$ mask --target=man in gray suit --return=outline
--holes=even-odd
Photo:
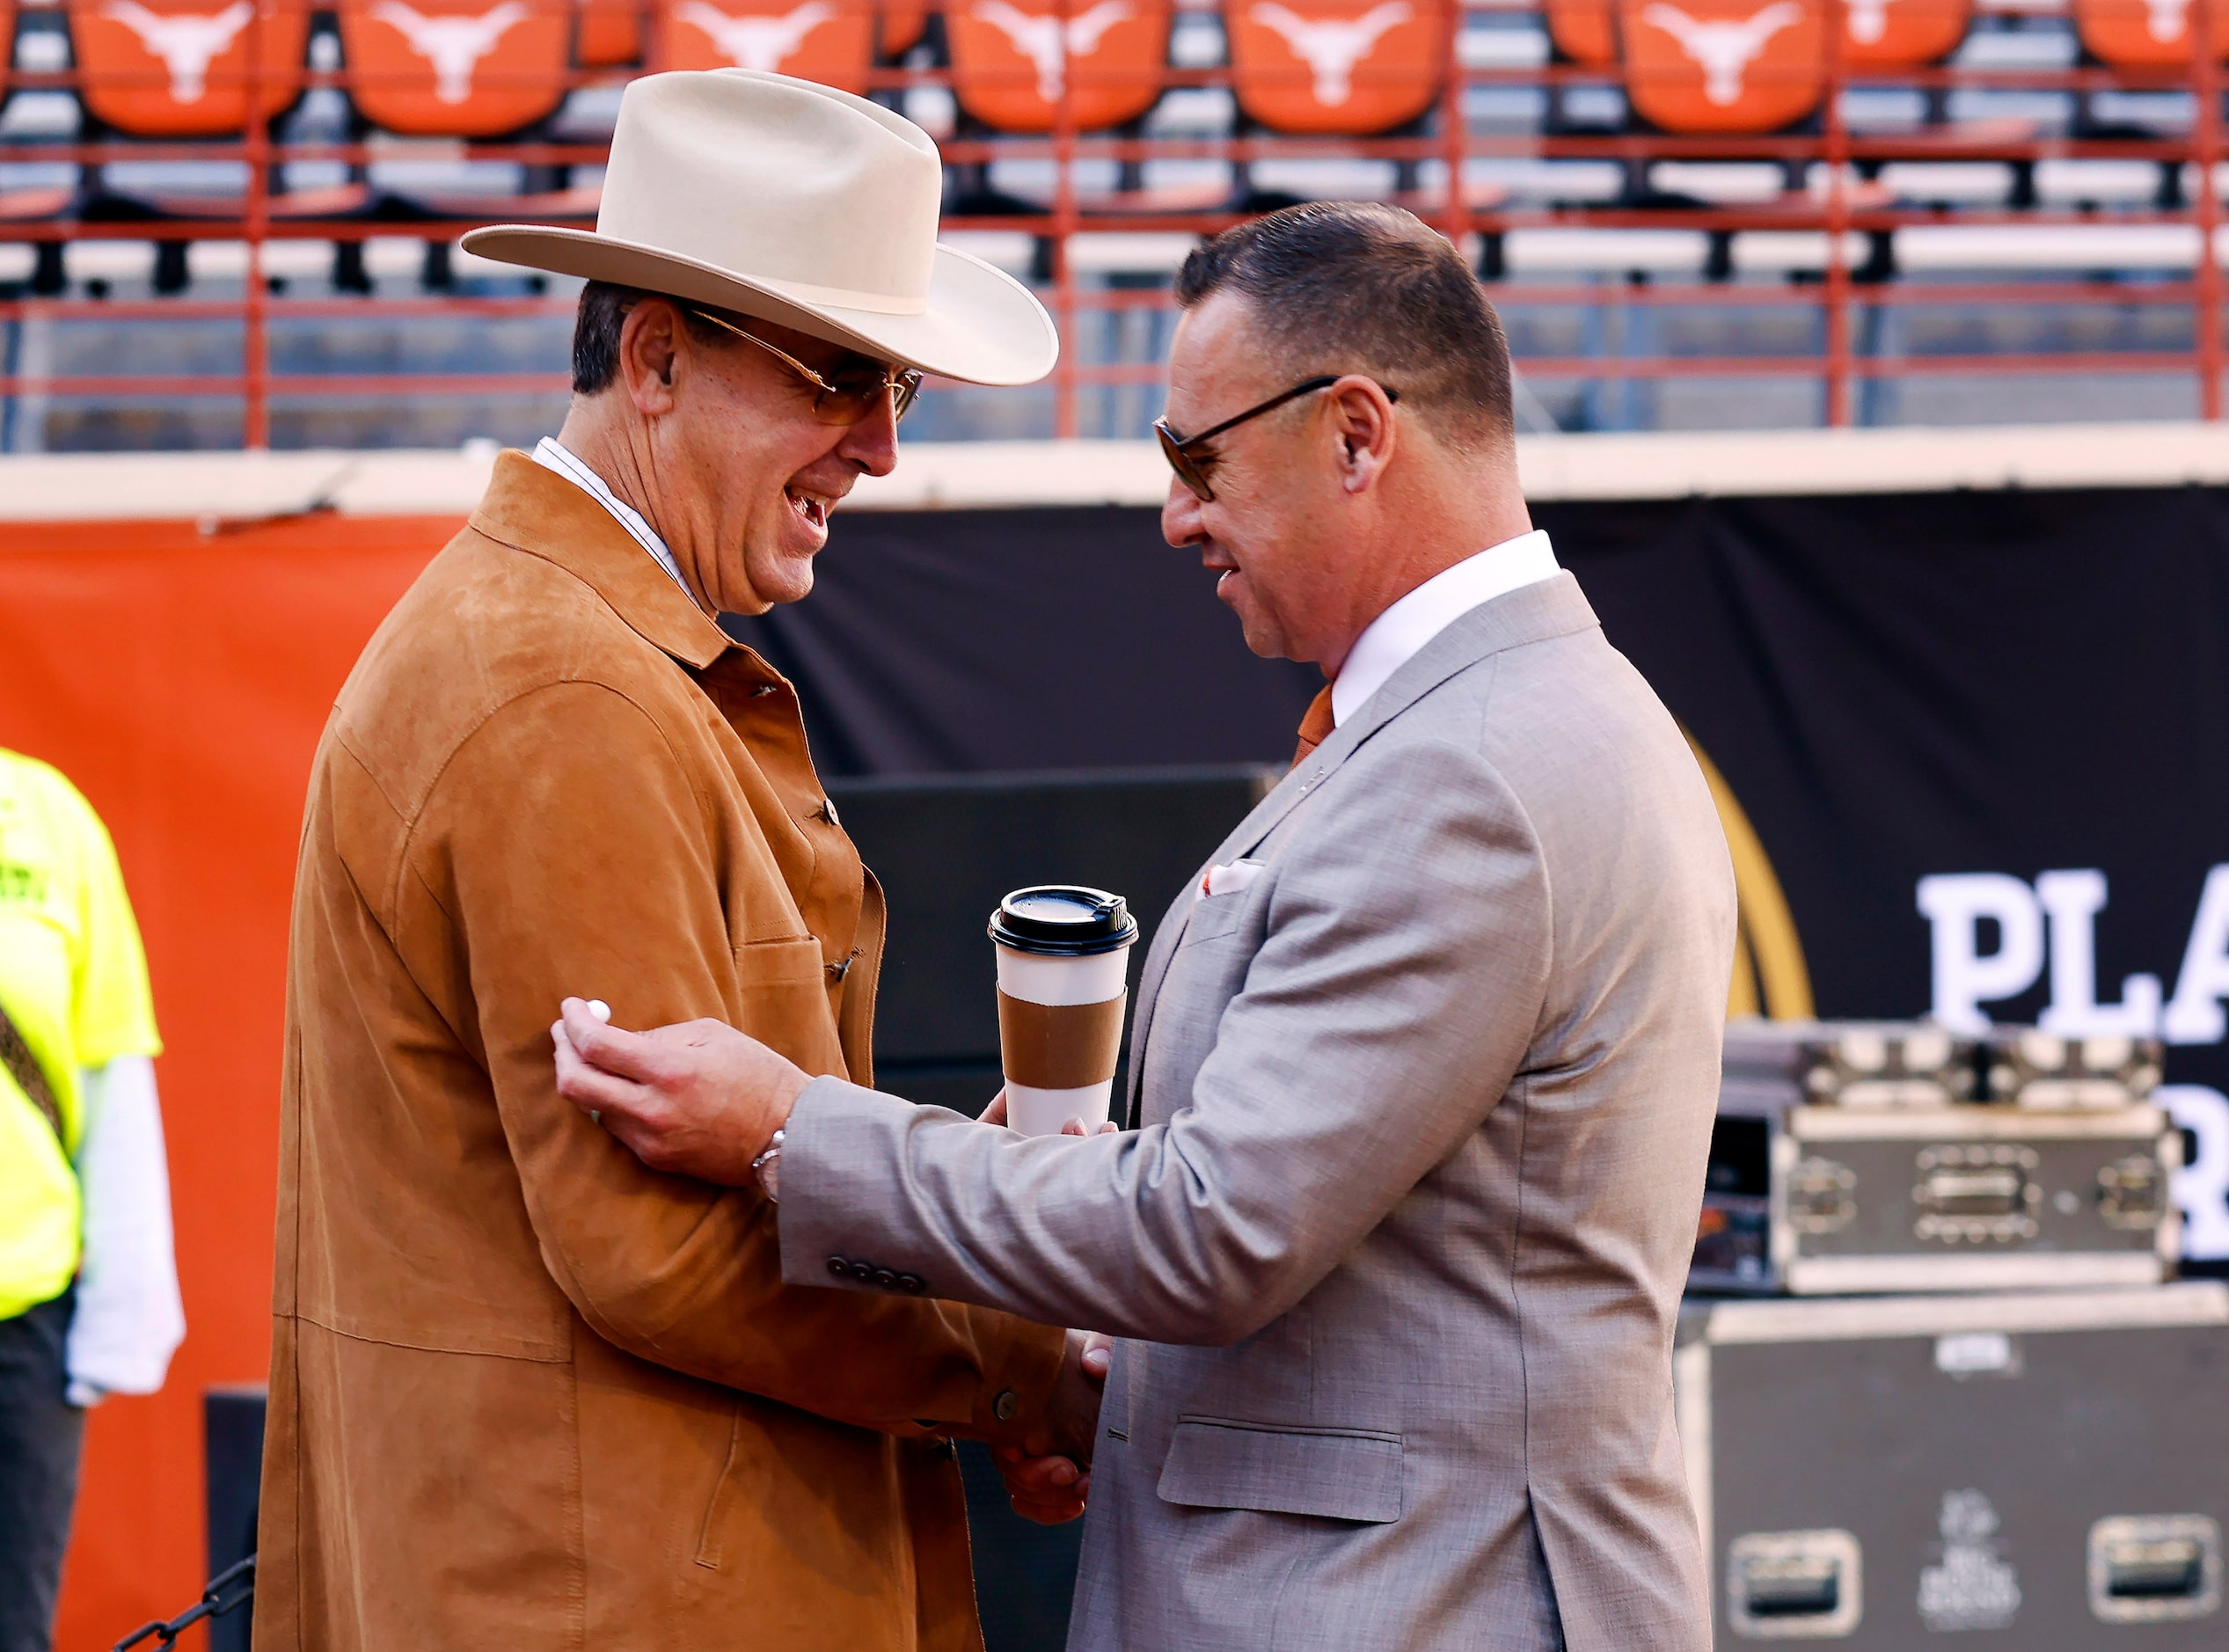
[[[717,1023],[624,1034],[568,999],[557,1037],[561,1086],[654,1165],[741,1184],[756,1173],[778,1208],[785,1278],[798,1285],[915,1290],[1113,1334],[1071,1643],[1082,1648],[1703,1652],[1709,1641],[1706,1572],[1674,1429],[1670,1359],[1673,1319],[1694,1236],[1715,1093],[1736,913],[1728,857],[1706,786],[1675,725],[1530,525],[1515,475],[1507,350],[1491,310],[1451,246],[1392,208],[1322,204],[1242,224],[1195,252],[1181,275],[1167,423],[1177,476],[1163,519],[1171,543],[1197,546],[1256,652],[1320,662],[1327,676],[1291,773],[1226,840],[1160,926],[1138,990],[1129,1066],[1135,1129],[1084,1139],[1031,1138],[802,1071]],[[1058,1502],[1066,1469],[1042,1460],[1008,1471],[1027,1502]]]

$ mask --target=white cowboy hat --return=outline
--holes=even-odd
[[[1024,285],[978,258],[936,242],[943,172],[935,142],[914,123],[859,96],[775,73],[733,69],[652,74],[628,84],[621,100],[596,230],[504,224],[468,232],[464,248],[491,259],[649,290],[751,315],[881,358],[961,381],[1011,386],[1040,379],[1053,367],[1059,344],[1050,316]]]

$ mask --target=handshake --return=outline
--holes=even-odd
[[[1071,1330],[1061,1372],[1042,1423],[1019,1445],[993,1445],[991,1451],[1016,1512],[1040,1524],[1061,1524],[1083,1515],[1088,1500],[1090,1469],[1104,1385],[1111,1361],[1111,1339],[1101,1334]],[[1003,1089],[980,1118],[983,1123],[1007,1123],[1007,1095]],[[1082,1118],[1071,1118],[1061,1127],[1060,1135],[1083,1137],[1088,1130]],[[1107,1120],[1087,1133],[1110,1134],[1119,1128]]]

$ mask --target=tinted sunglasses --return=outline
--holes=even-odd
[[[1341,375],[1323,375],[1306,380],[1190,438],[1179,437],[1169,427],[1166,418],[1155,421],[1153,428],[1166,461],[1187,488],[1203,502],[1214,500],[1213,489],[1195,450],[1207,442],[1299,397],[1330,387],[1340,380]],[[1389,401],[1397,403],[1400,398],[1395,389],[1381,386]]]
[[[691,309],[691,315],[767,350],[816,391],[811,411],[819,422],[848,427],[868,418],[881,398],[888,397],[895,420],[903,418],[917,396],[924,376],[918,369],[865,366],[840,369],[827,377],[782,349],[734,324],[700,310]]]

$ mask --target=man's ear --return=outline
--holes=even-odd
[[[624,319],[619,340],[618,366],[631,401],[643,416],[654,418],[670,413],[675,406],[675,377],[683,353],[683,322],[677,308],[667,300],[652,297],[639,302]]]
[[[1361,375],[1348,375],[1328,388],[1324,395],[1335,446],[1335,457],[1342,491],[1358,494],[1375,486],[1383,476],[1395,450],[1398,437],[1392,403],[1377,382]]]

